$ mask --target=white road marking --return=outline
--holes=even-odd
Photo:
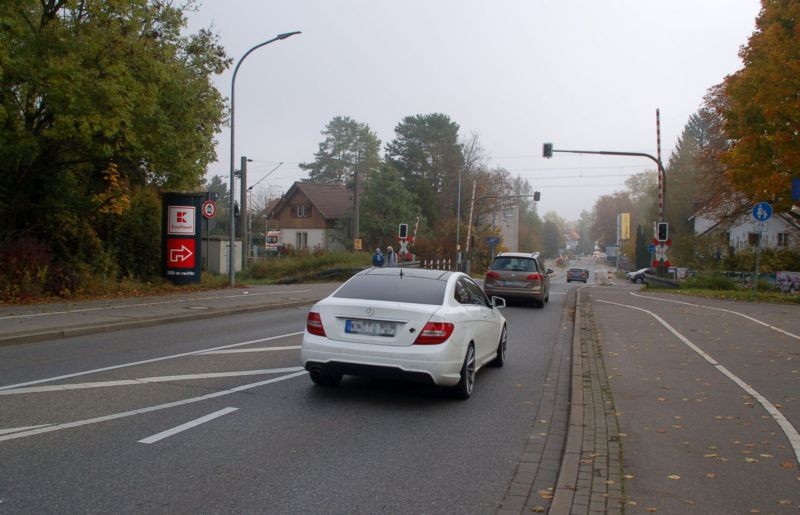
[[[44,424],[46,425],[41,425],[29,426],[14,428],[0,429],[0,435],[8,434],[13,433],[25,431],[49,426],[50,424]]]
[[[14,389],[20,387],[66,379],[95,373],[113,370],[144,364],[152,363],[182,357],[202,354],[207,352],[237,347],[300,335],[302,331],[248,341],[217,347],[155,358],[117,365],[63,375],[4,386],[0,387],[0,391]]]
[[[800,465],[800,434],[797,430],[781,412],[768,400],[757,391],[723,366],[707,353],[694,344],[655,313],[639,307],[627,305],[609,301],[597,300],[597,302],[609,304],[625,308],[632,309],[644,312],[652,316],[663,326],[690,348],[697,353],[724,375],[741,388],[749,395],[759,402],[781,428],[791,444],[795,454],[796,460]]]
[[[162,410],[183,405],[199,402],[232,394],[269,384],[305,375],[305,370],[295,373],[254,383],[246,384],[233,388],[219,391],[205,395],[124,412],[66,423],[54,424],[25,431],[0,436],[0,442],[42,434],[66,429],[94,424]]]
[[[25,387],[0,391],[0,396],[9,395],[62,391],[136,385],[165,382],[215,378],[235,377],[255,375],[286,373],[300,371],[303,367],[290,367],[284,368],[253,370],[229,372],[194,374],[150,377],[133,379],[84,383],[63,384],[46,386]]]
[[[800,340],[800,336],[764,322],[745,314],[731,310],[694,303],[647,296],[630,292],[631,295],[642,298],[659,301],[679,304],[713,310],[724,312],[736,315],[773,330],[781,333],[794,339]]]
[[[301,348],[301,346],[278,346],[274,347],[262,347],[258,348],[238,349],[219,350],[204,352],[199,355],[235,354],[236,353],[263,352],[275,351],[292,350],[296,350]]]
[[[202,424],[225,415],[234,411],[238,410],[238,408],[228,407],[204,416],[194,420],[180,425],[173,428],[156,434],[138,441],[140,443],[151,444]]]
[[[0,317],[0,320],[4,320],[22,318],[28,318],[76,313],[90,312],[108,310],[124,309],[134,307],[141,307],[183,303],[208,300],[212,300],[269,295],[305,293],[311,292],[309,290],[287,290],[285,291],[269,292],[247,293],[235,295],[231,295],[207,297],[202,297],[186,299],[178,299],[166,301],[132,304],[108,306],[70,310],[39,313],[33,313],[16,315],[12,315]]]
[[[551,290],[550,295],[566,295],[569,293],[565,292],[558,292],[552,291]]]

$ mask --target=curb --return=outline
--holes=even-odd
[[[548,513],[555,514],[566,514],[570,513],[577,483],[579,464],[581,455],[584,429],[584,405],[582,381],[583,369],[580,346],[581,338],[581,292],[579,288],[576,292],[575,315],[572,345],[572,359],[570,403],[566,443],[553,499]]]
[[[78,326],[71,328],[61,328],[29,332],[20,332],[0,337],[0,347],[26,343],[34,343],[51,339],[66,338],[111,332],[120,330],[149,327],[159,325],[232,315],[287,308],[300,307],[313,304],[322,299],[308,299],[306,300],[286,302],[279,304],[265,304],[254,306],[244,306],[165,316],[151,317],[135,320],[116,322],[105,322]]]

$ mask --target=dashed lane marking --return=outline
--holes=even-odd
[[[23,394],[53,392],[120,386],[125,386],[169,382],[202,379],[235,377],[296,372],[304,369],[301,367],[253,370],[229,372],[195,374],[149,377],[126,380],[106,381],[99,382],[64,384],[46,386],[26,387],[0,391],[0,396]]]
[[[4,386],[0,386],[0,391],[65,379],[129,367],[139,365],[152,363],[182,357],[197,355],[213,351],[233,348],[258,343],[296,336],[304,333],[300,331],[271,337],[253,340],[222,346],[166,356],[122,364],[52,377]]]
[[[225,396],[270,384],[305,375],[308,373],[304,370],[298,372],[254,383],[247,384],[197,397],[190,398],[119,413],[65,423],[52,424],[44,427],[16,432],[0,436],[0,442],[33,436],[46,433],[104,422],[167,409],[175,407],[204,401]]]
[[[166,438],[208,422],[237,410],[239,408],[227,407],[189,422],[180,425],[165,431],[156,434],[138,441],[139,443],[150,444],[157,442]]]
[[[234,354],[237,353],[264,352],[277,351],[294,350],[301,349],[301,346],[277,346],[275,347],[265,347],[242,349],[231,349],[210,351],[201,353],[200,355]]]
[[[638,307],[602,300],[595,300],[598,302],[636,310],[649,314],[686,345],[698,354],[720,372],[745,391],[748,395],[757,400],[779,426],[787,437],[794,451],[797,463],[800,464],[800,434],[797,430],[781,412],[768,400],[753,388],[718,362],[711,356],[680,333],[658,315],[651,311]]]
[[[2,316],[0,320],[5,320],[23,318],[29,318],[58,315],[80,313],[122,309],[184,303],[191,302],[200,302],[210,300],[250,297],[270,295],[286,294],[307,293],[311,290],[284,290],[286,291],[246,293],[235,295],[215,296],[179,299],[158,302],[142,303],[108,306],[102,306],[91,308],[85,308],[70,310],[25,314]]]

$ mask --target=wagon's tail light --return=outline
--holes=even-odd
[[[498,272],[492,271],[488,271],[486,274],[485,278],[488,279],[498,279],[500,278],[500,274]]]
[[[539,273],[532,273],[534,274],[530,274],[525,278],[529,281],[536,282],[540,282],[542,279],[542,275]]]
[[[307,324],[306,328],[309,333],[314,335],[321,336],[325,337],[326,335],[319,312],[315,312],[311,311],[313,312],[309,312],[307,319]]]
[[[435,322],[428,322],[424,327],[414,342],[415,345],[434,345],[443,343],[450,337],[454,329],[454,325],[451,323]]]

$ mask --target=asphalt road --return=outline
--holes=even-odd
[[[800,309],[796,306],[719,301],[674,295],[640,292],[640,288],[618,281],[616,286],[589,289],[606,367],[619,421],[624,460],[626,508],[629,512],[694,513],[796,513],[800,506],[800,438],[797,433],[800,423]]]
[[[567,285],[555,278],[550,303],[544,310],[512,305],[503,311],[509,322],[509,358],[505,367],[480,371],[473,397],[465,402],[453,401],[433,387],[348,378],[337,389],[316,388],[299,366],[299,342],[308,309],[300,307],[178,323],[0,348],[0,513],[108,512],[435,513],[493,513],[504,497],[534,422],[550,360],[561,323]]]

